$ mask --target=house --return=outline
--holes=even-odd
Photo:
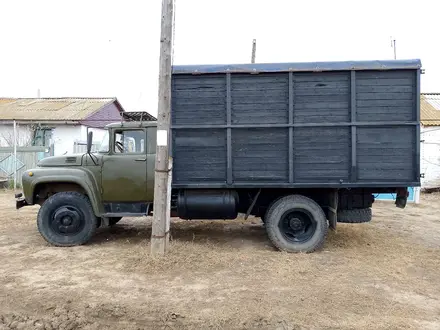
[[[422,189],[427,189],[440,188],[440,93],[422,93],[421,96],[420,106],[421,122],[421,173],[425,176],[421,178],[422,185]]]
[[[12,147],[14,142],[13,125],[16,122],[16,139],[18,147],[31,146],[39,146],[46,147],[46,155],[59,155],[76,152],[75,147],[79,144],[84,145],[89,131],[93,131],[93,137],[94,143],[99,143],[105,134],[104,126],[109,123],[119,121],[125,112],[116,98],[0,98],[0,147]]]

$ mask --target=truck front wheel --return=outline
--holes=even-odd
[[[61,192],[53,195],[46,200],[41,207],[38,214],[37,221],[38,230],[45,240],[51,244],[57,246],[72,246],[84,244],[93,236],[97,226],[97,218],[94,213],[88,197],[78,192]]]
[[[289,195],[281,198],[274,202],[265,215],[265,225],[268,236],[272,243],[280,250],[288,252],[312,252],[320,248],[324,243],[328,230],[328,223],[325,215],[322,209],[316,202],[309,198],[301,195]]]

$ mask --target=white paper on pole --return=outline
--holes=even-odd
[[[167,130],[157,130],[157,142],[156,142],[158,146],[167,146],[168,134]]]

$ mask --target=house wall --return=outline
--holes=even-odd
[[[87,127],[83,125],[58,125],[52,131],[51,145],[53,143],[53,156],[62,155],[66,153],[70,154],[74,152],[74,142],[81,142],[86,143],[87,139]],[[33,133],[30,125],[21,125],[17,125],[17,146],[28,146],[32,145]],[[13,124],[0,124],[0,147],[6,147],[13,146],[12,142],[13,140]],[[105,130],[97,128],[89,128],[89,131],[93,131],[93,144],[100,144],[105,134]]]
[[[97,128],[93,128],[89,127],[87,131],[87,127],[83,125],[82,127],[81,125],[81,140],[78,141],[81,142],[86,142],[87,140],[87,136],[88,132],[92,131],[93,133],[93,144],[95,144],[100,145],[105,134],[106,130],[104,129]]]
[[[66,154],[72,154],[74,146],[74,141],[81,139],[81,125],[75,126],[65,126],[58,126],[54,128],[52,132],[53,154],[56,156]]]
[[[421,179],[422,184],[422,188],[440,187],[440,126],[430,126],[426,127],[421,127],[421,140],[425,140],[421,144],[421,173],[424,173],[424,178]]]
[[[81,123],[86,126],[93,128],[101,128],[110,123],[117,122],[121,120],[120,110],[119,109],[114,102],[113,102],[106,105],[101,109],[85,119]]]
[[[74,153],[74,143],[79,142],[86,143],[88,131],[86,126],[82,125],[77,126],[62,126],[56,127],[53,131],[54,155],[62,155],[66,153],[70,154]],[[93,128],[89,128],[89,131],[93,131],[93,144],[99,144],[102,140],[105,133],[105,129]]]

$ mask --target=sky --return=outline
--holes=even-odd
[[[396,39],[397,59],[420,59],[426,72],[422,77],[421,92],[440,92],[440,62],[438,58],[438,8],[435,1],[354,0],[350,1],[240,0],[176,0],[175,13],[174,64],[218,64],[250,62],[252,39],[257,39],[256,63],[393,59],[391,38]],[[41,97],[117,97],[126,111],[147,111],[153,115],[157,115],[158,73],[159,63],[161,0],[68,0],[0,0],[0,97],[37,97],[39,89]]]

